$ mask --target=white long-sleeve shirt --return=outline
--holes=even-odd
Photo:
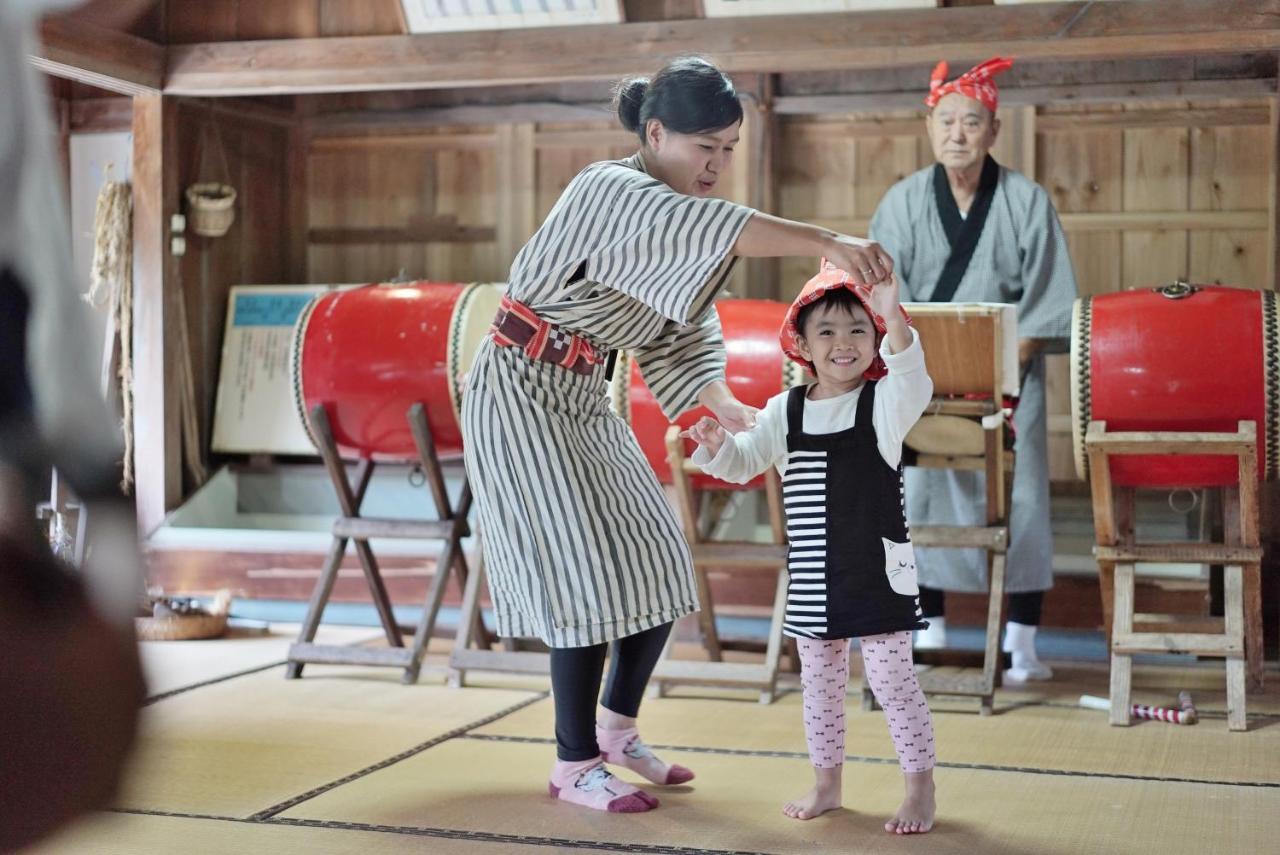
[[[881,343],[880,353],[889,372],[877,385],[873,411],[873,423],[881,456],[894,469],[900,464],[903,440],[932,399],[933,385],[926,369],[923,351],[916,329],[911,329],[911,344],[898,354],[891,353],[885,341]],[[719,452],[713,458],[705,446],[699,446],[690,459],[708,474],[731,483],[746,483],[772,465],[785,476],[787,459],[787,391],[772,397],[758,415],[756,427],[737,434],[727,434]],[[827,434],[849,429],[854,425],[858,401],[865,384],[838,397],[805,401],[802,429],[807,434]]]

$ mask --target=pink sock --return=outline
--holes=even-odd
[[[692,771],[680,765],[669,765],[657,758],[639,738],[637,728],[633,727],[617,730],[608,730],[597,725],[596,730],[597,741],[605,761],[628,768],[655,784],[664,785],[676,785],[686,783],[695,777]]]
[[[643,812],[658,807],[658,800],[637,787],[619,779],[607,770],[600,756],[584,761],[557,761],[552,771],[548,790],[552,797],[589,808],[611,812]]]

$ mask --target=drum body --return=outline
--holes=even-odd
[[[732,299],[718,302],[717,307],[723,330],[727,355],[726,379],[735,396],[746,405],[762,408],[770,398],[805,379],[804,369],[783,355],[778,335],[789,306],[775,301]],[[620,354],[611,385],[611,400],[615,411],[632,426],[642,450],[661,483],[668,484],[673,480],[664,440],[670,423],[644,381],[638,363]],[[691,477],[693,487],[701,489],[754,489],[763,486],[763,476],[745,485],[730,484],[699,473]],[[700,407],[681,416],[676,423],[683,429],[712,413]],[[692,454],[694,445],[686,440],[685,453]]]
[[[459,411],[461,386],[478,346],[487,333],[504,290],[504,285],[415,282],[330,291],[318,296],[301,314],[294,335],[291,364],[296,402],[310,434],[305,414],[318,404],[324,404],[341,455],[382,459],[416,459],[418,454],[406,415],[413,403],[423,402],[438,454],[448,456],[462,453]]]
[[[1234,432],[1240,419],[1257,422],[1259,478],[1275,478],[1277,459],[1278,334],[1274,293],[1214,286],[1198,287],[1180,285],[1078,299],[1074,308],[1071,350],[1073,441],[1078,474],[1087,478],[1088,464],[1084,441],[1089,421],[1105,421],[1108,431],[1195,431]],[[1112,458],[1111,478],[1116,486],[1170,488],[1223,486],[1238,483],[1238,465],[1234,456],[1132,456]]]

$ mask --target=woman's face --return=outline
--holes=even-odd
[[[645,162],[651,174],[678,192],[699,197],[709,196],[717,183],[727,171],[731,163],[734,149],[738,142],[741,121],[719,130],[695,134],[682,134],[668,130],[659,119],[650,119],[646,127],[646,139]]]

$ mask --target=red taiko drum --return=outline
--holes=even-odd
[[[778,337],[788,306],[776,301],[732,299],[718,302],[717,307],[723,329],[727,358],[726,379],[735,396],[746,404],[762,409],[768,399],[802,380],[805,371],[783,354]],[[644,381],[638,363],[620,353],[609,393],[615,411],[631,425],[644,454],[661,482],[669,484],[672,479],[664,438],[670,424]],[[692,485],[700,489],[754,489],[763,486],[763,478],[758,478],[746,485],[733,485],[705,475],[691,477]],[[681,415],[677,423],[683,430],[710,412],[703,407]],[[686,440],[686,453],[692,454],[694,445]]]
[[[415,460],[417,452],[406,415],[413,403],[423,402],[436,447],[441,456],[461,453],[462,441],[458,413],[462,381],[496,313],[505,285],[415,282],[403,284],[378,284],[327,292],[315,298],[303,311],[293,334],[292,369],[295,398],[306,426],[305,414],[318,404],[325,404],[337,446],[344,456]]]
[[[1077,472],[1086,478],[1088,465],[1084,442],[1089,421],[1106,421],[1108,431],[1234,432],[1242,419],[1257,423],[1259,478],[1275,478],[1277,469],[1277,446],[1280,336],[1273,292],[1179,283],[1162,288],[1123,292],[1079,299],[1074,307],[1071,349],[1073,440]],[[1169,488],[1226,486],[1238,482],[1238,465],[1234,456],[1127,456],[1112,458],[1112,481],[1119,486]]]

